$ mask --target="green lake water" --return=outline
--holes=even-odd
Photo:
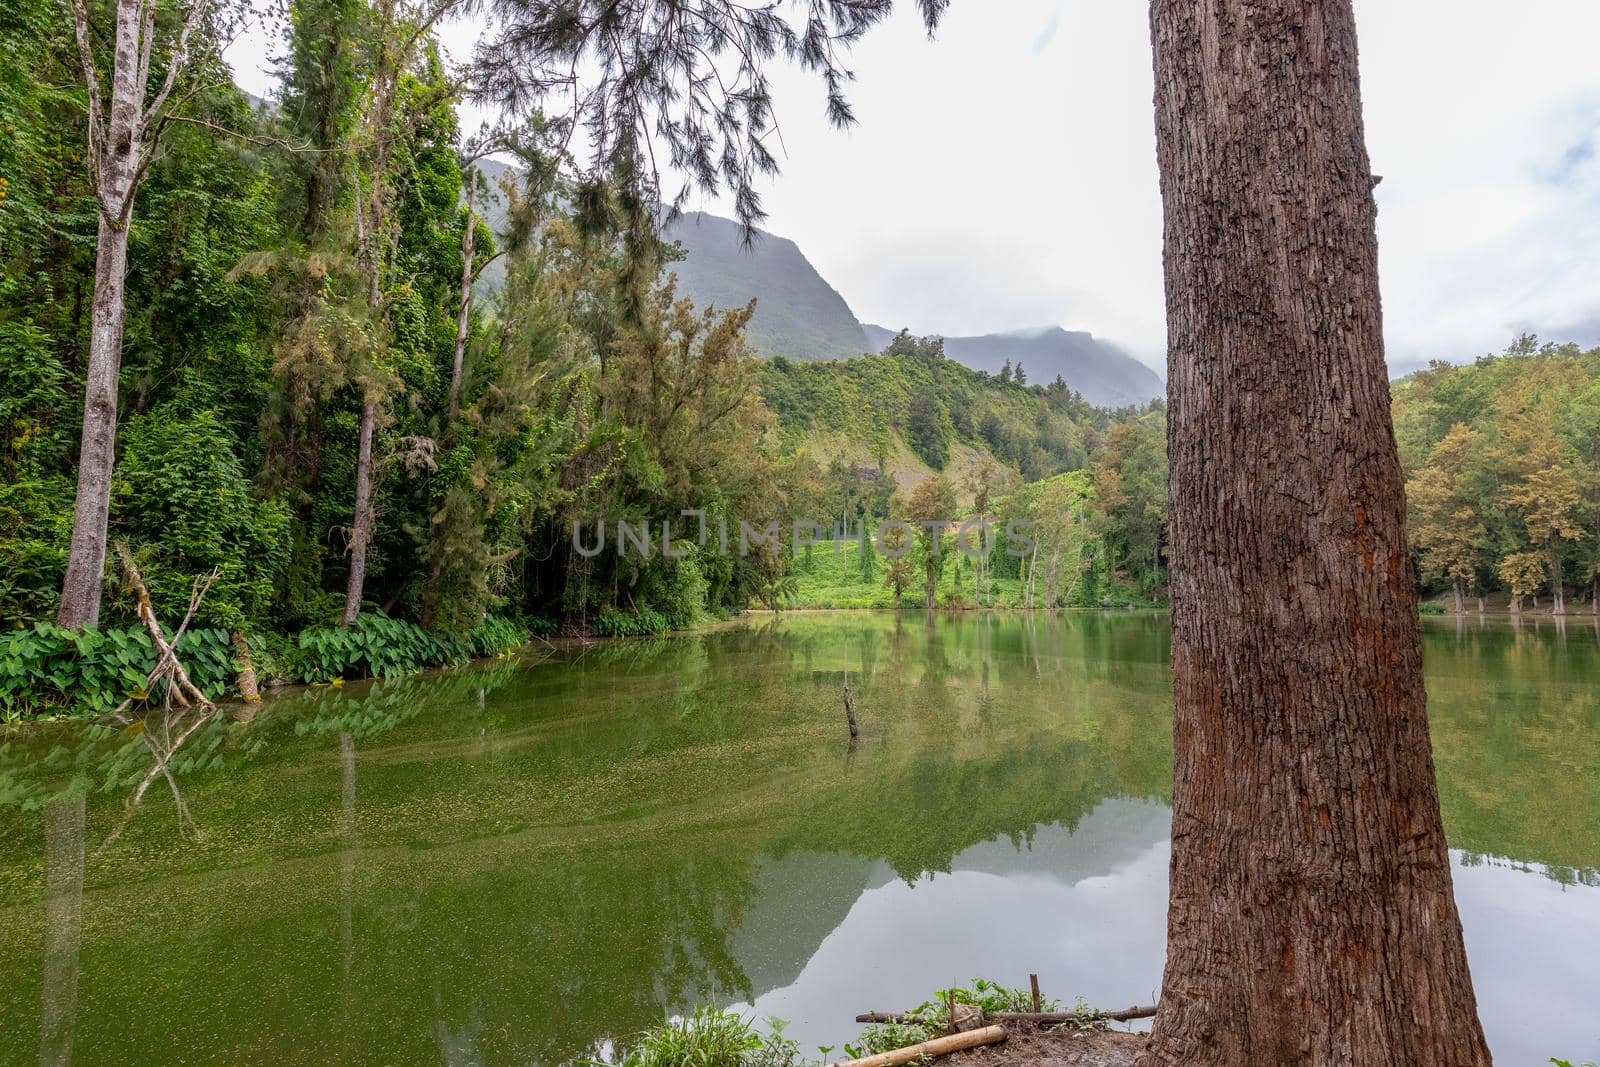
[[[1021,984],[1035,971],[1048,994],[1114,1008],[1153,1000],[1163,957],[1171,759],[1168,630],[1162,616],[816,614],[755,621],[667,639],[551,649],[417,679],[297,693],[266,701],[251,718],[199,728],[134,808],[128,800],[173,734],[30,726],[0,738],[0,1063],[562,1064],[605,1053],[614,1041],[700,1000],[783,1018],[807,1048],[853,1038],[857,1011],[910,1007],[936,988],[979,975]],[[1425,632],[1434,744],[1466,938],[1484,1022],[1500,1064],[1600,1060],[1600,630],[1582,615],[1565,624],[1429,621]],[[847,672],[862,722],[860,742],[849,745],[839,695]]]

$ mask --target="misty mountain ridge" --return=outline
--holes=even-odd
[[[806,361],[844,359],[881,351],[899,331],[861,323],[843,296],[813,266],[795,241],[758,229],[755,241],[746,247],[738,222],[697,210],[663,222],[663,239],[679,246],[684,258],[666,265],[662,273],[677,276],[678,292],[702,307],[741,308],[754,298],[757,307],[745,334],[752,349],[760,354]],[[1049,327],[972,337],[944,338],[946,356],[974,369],[998,374],[1006,361],[1025,366],[1030,383],[1046,384],[1058,375],[1093,404],[1108,407],[1139,405],[1165,394],[1161,376],[1121,349],[1088,333]],[[477,164],[487,180],[480,184],[479,210],[497,233],[505,226],[505,208],[498,193],[501,181],[511,176],[515,168],[487,158]],[[503,260],[486,270],[480,282],[485,291],[498,291],[504,280]]]
[[[1059,327],[1045,327],[974,336],[943,338],[946,356],[973,369],[998,375],[1007,362],[1024,367],[1029,384],[1046,384],[1058,376],[1091,403],[1104,407],[1137,406],[1165,395],[1164,381],[1154,370],[1119,347],[1081,331],[1069,331]],[[888,345],[899,331],[869,324],[865,328],[876,350]]]

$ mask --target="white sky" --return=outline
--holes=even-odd
[[[775,75],[785,171],[763,191],[771,231],[793,239],[865,322],[954,336],[1050,325],[1092,330],[1161,367],[1164,327],[1147,6],[1142,0],[955,0],[935,41],[927,41],[910,0],[903,0],[892,20],[870,33],[852,57],[859,78],[849,94],[861,124],[846,134],[828,128],[816,80],[786,68]],[[1553,340],[1600,341],[1600,2],[1581,0],[1357,0],[1369,145],[1379,186],[1381,264],[1391,365],[1401,367],[1430,358],[1467,359],[1500,348],[1523,329]],[[277,46],[260,33],[239,42],[229,56],[241,85],[259,95],[271,88],[262,57]],[[449,53],[466,59],[479,28],[457,23],[444,31]],[[697,202],[691,206],[728,213],[724,204]]]

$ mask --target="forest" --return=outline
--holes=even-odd
[[[1575,345],[1540,344],[1533,336],[1522,336],[1500,356],[1487,356],[1463,367],[1437,363],[1397,384],[1394,396],[1396,433],[1406,474],[1410,533],[1423,582],[1446,597],[1457,614],[1473,606],[1482,611],[1489,598],[1514,612],[1543,606],[1558,615],[1566,612],[1569,593],[1587,596],[1591,610],[1600,605],[1600,349],[1582,351]]]
[[[953,520],[971,513],[1033,517],[1050,479],[1074,471],[1072,560],[1046,554],[1050,574],[1026,603],[1077,603],[1063,569],[1091,566],[1090,531],[1109,579],[1159,599],[1163,480],[1161,411],[1096,411],[1058,380],[1044,387],[970,371],[944,358],[938,342],[901,336],[882,357],[818,364],[755,360],[743,336],[750,308],[697,308],[677,295],[656,211],[613,174],[583,176],[545,119],[468,136],[455,118],[464,88],[442,61],[431,24],[393,5],[308,0],[290,11],[280,98],[256,103],[235,88],[219,54],[225,27],[208,20],[169,29],[167,97],[150,101],[138,167],[119,179],[104,140],[117,110],[99,97],[115,59],[46,5],[6,0],[0,203],[0,524],[0,622],[9,630],[0,687],[12,715],[79,699],[97,709],[136,687],[153,652],[138,623],[122,545],[166,626],[176,626],[205,585],[183,648],[225,685],[231,658],[246,657],[265,680],[389,673],[493,650],[533,633],[643,634],[799,600],[791,551],[725,556],[685,539],[674,557],[581,556],[572,549],[573,523],[675,519],[686,508],[721,517],[881,519],[909,508],[921,480]],[[816,432],[848,429],[868,445],[871,470],[812,446]],[[474,162],[492,152],[518,163],[516,187],[492,189]],[[106,531],[98,544],[80,513],[102,468]],[[904,441],[919,463],[895,479],[887,450]],[[499,292],[484,297],[475,282],[489,264],[505,271]],[[491,232],[483,215],[494,197],[506,232]],[[937,564],[923,538],[907,567]],[[126,277],[114,276],[121,233]],[[904,589],[873,573],[874,589]]]
[[[496,650],[534,634],[621,635],[660,632],[762,606],[1088,607],[1165,601],[1166,497],[1165,407],[1095,409],[1062,380],[1029,383],[1021,365],[991,376],[945,358],[940,340],[900,334],[881,354],[826,362],[754,358],[744,336],[750,308],[697,308],[677,295],[657,205],[640,202],[627,176],[578,168],[547,119],[468,135],[455,117],[466,88],[441,58],[431,21],[391,5],[309,0],[291,8],[279,98],[255,103],[235,87],[219,53],[226,26],[197,21],[150,106],[137,167],[118,181],[106,155],[105,50],[41,4],[5,0],[5,68],[0,73],[0,434],[0,621],[7,629],[0,694],[12,716],[82,700],[96,709],[137,688],[151,652],[118,546],[171,626],[205,586],[184,641],[223,686],[241,657],[268,681],[398,672]],[[1396,388],[1419,571],[1430,590],[1564,608],[1563,591],[1600,582],[1600,356],[1523,340],[1503,357],[1422,371]],[[574,552],[573,524],[675,520],[686,509],[708,516],[836,520],[837,547],[722,555],[689,536],[654,558]],[[889,518],[1033,523],[1037,550],[1021,560],[997,545],[981,560],[951,550],[956,532],[920,533],[901,560],[883,558],[877,526]],[[517,162],[515,184],[494,189],[475,163],[490,154]],[[106,532],[97,544],[82,511],[86,488],[104,498]],[[492,295],[475,283],[491,264],[505,279]],[[122,233],[125,278],[106,266]],[[508,224],[494,233],[484,220],[489,202]]]

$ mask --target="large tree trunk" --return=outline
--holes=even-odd
[[[1463,580],[1458,577],[1453,580],[1454,612],[1456,616],[1463,616],[1465,609],[1465,593]]]
[[[341,625],[347,626],[354,622],[361,609],[363,596],[367,551],[372,525],[373,443],[376,419],[376,401],[367,396],[363,401],[359,430],[354,512],[350,543],[350,562],[347,583],[346,599]]]
[[[1487,1064],[1453,893],[1426,721],[1417,597],[1403,524],[1406,505],[1390,415],[1377,270],[1373,181],[1364,142],[1351,0],[1152,0],[1169,342],[1170,568],[1175,686],[1175,758],[1168,952],[1158,1015],[1144,1062],[1198,1064]]]
[[[73,529],[57,621],[63,627],[73,628],[98,625],[107,543],[110,495],[114,467],[121,351],[125,316],[124,289],[127,264],[128,224],[100,212],[93,304]],[[124,187],[131,186],[131,172]]]

